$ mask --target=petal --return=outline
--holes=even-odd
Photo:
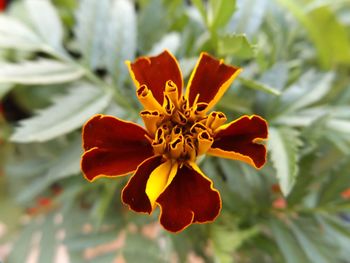
[[[164,162],[164,161],[160,155],[149,158],[141,163],[137,169],[135,173],[131,178],[128,183],[124,188],[122,192],[122,199],[125,204],[129,206],[129,208],[137,212],[151,213],[153,209],[149,199],[146,193],[146,188],[147,182],[152,172]]]
[[[267,139],[268,133],[267,122],[262,118],[253,114],[252,116],[244,116],[226,125],[220,127],[214,136],[214,142],[211,148],[208,152],[208,154],[233,159],[240,160],[248,163],[260,169],[266,162],[266,149],[264,145],[256,143],[257,140],[262,139]]]
[[[151,57],[143,57],[139,58],[134,62],[132,63],[129,61],[126,62],[133,80],[138,90],[142,85],[145,85],[151,90],[154,97],[161,105],[163,103],[165,87],[168,80],[170,80],[176,84],[179,95],[180,98],[182,90],[182,75],[177,62],[174,56],[168,51],[165,51],[157,56]]]
[[[147,182],[145,192],[148,197],[153,208],[155,207],[155,201],[164,190],[171,182],[176,174],[178,166],[177,162],[173,163],[172,160],[167,160],[152,171]]]
[[[202,103],[208,103],[208,109],[214,106],[224,93],[238,74],[240,73],[241,69],[237,67],[227,65],[223,63],[223,60],[218,60],[203,52],[200,57],[194,70],[193,71],[187,86],[186,93],[186,97],[188,98],[190,105],[193,105],[196,100],[196,97],[199,96],[197,102]]]
[[[157,201],[161,208],[160,221],[164,228],[170,231],[175,232],[181,231],[192,223],[202,223],[214,220],[218,215],[221,209],[221,199],[218,191],[214,189],[212,181],[206,177],[194,163],[185,164],[180,168],[170,184],[159,197]]]
[[[117,176],[127,174],[135,170],[140,163],[154,154],[152,146],[146,137],[147,133],[143,128],[133,123],[120,120],[111,116],[99,115],[95,115],[83,126],[83,145],[85,152],[82,157],[81,166],[83,172],[87,180],[92,181],[102,176]]]

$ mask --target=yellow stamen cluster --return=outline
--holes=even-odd
[[[179,161],[194,161],[196,157],[205,153],[209,150],[213,142],[213,136],[219,127],[226,122],[226,118],[224,114],[220,112],[212,112],[208,115],[206,114],[208,103],[197,103],[198,97],[191,107],[188,101],[183,95],[180,99],[178,93],[178,89],[174,82],[168,81],[165,88],[163,105],[160,105],[151,92],[145,85],[141,86],[137,91],[138,98],[145,108],[140,114],[151,137],[150,139],[155,153],[163,155],[169,159],[175,159]]]

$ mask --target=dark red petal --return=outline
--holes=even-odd
[[[202,53],[193,72],[191,76],[187,87],[186,94],[191,106],[195,101],[197,95],[199,95],[198,102],[203,103],[208,103],[208,109],[215,105],[222,96],[234,79],[238,74],[240,72],[240,68],[227,65],[223,63],[223,60],[218,60],[212,57],[206,53]]]
[[[255,142],[256,139],[267,139],[268,133],[267,122],[259,116],[253,115],[252,117],[244,116],[224,126],[224,128],[220,129],[214,137],[214,142],[212,145],[211,150],[207,153],[219,156],[246,161],[258,168],[262,167],[266,161],[266,149],[264,145]]]
[[[139,58],[133,63],[127,62],[132,77],[138,90],[138,88],[143,85],[146,85],[148,89],[152,91],[154,98],[161,104],[163,103],[165,86],[167,81],[171,80],[176,84],[178,89],[179,97],[181,96],[183,84],[182,83],[182,75],[177,62],[174,56],[168,51],[165,51],[157,56],[151,57],[143,57]]]
[[[141,162],[153,155],[153,149],[150,143],[146,137],[147,133],[143,128],[133,123],[123,121],[111,116],[96,115],[89,120],[83,127],[83,145],[85,152],[82,157],[81,166],[83,172],[86,178],[91,181],[101,176],[114,176],[123,175],[134,171]]]
[[[192,167],[187,164],[179,168],[175,177],[171,183],[159,197],[157,201],[161,208],[160,221],[164,228],[170,231],[175,232],[181,231],[192,223],[202,223],[214,220],[218,215],[221,209],[221,199],[218,191],[214,189],[211,180],[206,177],[200,172],[199,168]]]
[[[125,204],[129,206],[129,208],[137,212],[141,212],[152,213],[152,207],[148,197],[145,192],[147,182],[149,177],[153,170],[157,168],[163,161],[161,156],[155,156],[146,160],[140,164],[135,173],[130,179],[128,183],[124,188],[122,192],[122,199]]]
[[[83,140],[83,146],[86,151],[92,148],[96,147],[109,149],[111,148],[116,149],[126,147],[132,148],[136,147],[140,144],[144,147],[149,147],[150,144],[146,137],[147,133],[145,129],[138,125],[134,123],[126,121],[121,120],[115,117],[106,115],[95,115],[89,120],[84,125],[82,134]]]
[[[5,10],[6,6],[6,0],[0,0],[0,12],[4,10]]]

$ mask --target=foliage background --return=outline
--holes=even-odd
[[[127,0],[27,0],[12,2],[5,13],[0,14],[0,97],[1,101],[0,154],[1,166],[0,187],[0,259],[10,263],[29,262],[137,262],[250,262],[325,263],[348,262],[350,246],[350,2],[346,0],[194,0],[190,1],[140,0],[134,2]],[[200,52],[205,51],[244,68],[244,72],[232,86],[217,107],[232,119],[244,114],[260,114],[269,121],[269,162],[260,172],[238,162],[207,157],[201,161],[201,167],[214,181],[223,198],[223,207],[220,217],[212,224],[192,226],[179,235],[168,234],[158,226],[156,213],[149,217],[128,211],[120,202],[120,192],[127,179],[107,180],[101,179],[90,185],[81,175],[79,165],[81,150],[80,127],[94,113],[104,113],[139,122],[138,111],[140,107],[135,98],[133,88],[123,60],[161,52],[165,47],[178,57],[185,77],[189,74]]]

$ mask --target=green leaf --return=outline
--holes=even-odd
[[[108,105],[110,98],[110,94],[97,89],[86,83],[81,83],[71,87],[68,94],[54,99],[52,105],[47,108],[38,111],[35,116],[21,121],[10,139],[14,142],[26,143],[31,142],[41,142],[46,141],[70,132],[82,126],[84,122],[94,114],[99,113]]]
[[[341,192],[349,188],[350,183],[350,179],[347,175],[350,168],[349,158],[346,158],[343,163],[334,166],[334,168],[329,172],[328,177],[320,186],[320,191],[318,199],[318,203],[320,206],[333,203],[341,200]]]
[[[215,254],[215,258],[218,259],[217,262],[226,263],[231,263],[233,259],[233,253],[241,247],[243,243],[259,233],[259,227],[254,227],[242,230],[237,227],[236,230],[232,225],[232,221],[230,225],[222,225],[214,224],[211,228],[211,237]]]
[[[47,179],[47,178],[39,176],[34,179],[32,179],[28,185],[20,192],[16,195],[16,201],[21,204],[24,205],[28,203],[28,201],[31,201],[46,189],[52,184],[52,181]]]
[[[82,145],[80,133],[78,137],[77,135],[72,141],[67,142],[64,149],[59,155],[59,157],[54,159],[51,163],[47,172],[46,177],[51,181],[57,181],[72,175],[78,174],[80,171],[80,162],[82,151]]]
[[[169,26],[170,22],[167,16],[167,11],[164,4],[162,0],[149,0],[147,6],[139,10],[138,17],[138,47],[143,54],[147,54],[151,49],[163,36],[166,32]]]
[[[150,55],[157,55],[165,50],[165,49],[169,51],[173,54],[177,54],[176,53],[181,44],[181,38],[179,33],[175,32],[171,32],[167,34],[160,40],[160,41],[153,46],[149,54]]]
[[[63,31],[62,25],[56,9],[52,4],[50,0],[43,1],[41,0],[26,0],[25,2],[26,6],[35,28],[38,32],[41,38],[48,44],[55,49],[58,50],[62,49]]]
[[[11,84],[10,84],[0,84],[0,100],[15,86]]]
[[[308,35],[311,39],[316,47],[319,55],[319,59],[322,67],[329,69],[335,65],[343,63],[350,63],[350,40],[348,37],[346,28],[342,25],[341,25],[336,16],[327,6],[323,6],[307,11],[303,9],[303,2],[301,2],[290,0],[278,0],[279,3],[290,10],[290,11],[308,31]],[[327,38],[330,40],[325,42],[324,33],[327,32]]]
[[[251,58],[255,56],[255,47],[249,43],[248,39],[247,39],[245,34],[232,34],[230,35],[225,35],[218,38],[218,53],[223,56],[230,55],[243,59],[246,59]]]
[[[326,107],[320,106],[319,107],[315,107],[303,109],[298,111],[294,113],[287,113],[280,115],[275,119],[274,118],[273,123],[281,125],[289,126],[294,127],[305,127],[309,126],[318,119],[322,117],[328,115],[331,110]]]
[[[295,238],[286,227],[284,224],[279,221],[275,219],[271,219],[270,222],[270,228],[272,232],[273,236],[276,240],[277,245],[282,253],[286,263],[296,263],[294,262],[303,263],[308,263],[310,262],[307,258],[305,254],[298,244],[296,239]]]
[[[320,231],[322,231],[316,224],[315,220],[308,220],[306,221],[302,220],[299,222],[294,223],[292,220],[289,225],[292,232],[300,245],[300,246],[310,261],[311,262],[324,263],[328,263],[332,261],[336,257],[330,253],[334,252],[337,256],[337,250],[325,242],[326,240],[321,236],[325,234]]]
[[[323,215],[321,217],[321,215],[316,218],[320,224],[323,230],[324,229],[325,230],[325,234],[332,243],[333,241],[340,250],[341,250],[338,256],[342,258],[345,262],[347,260],[348,254],[348,245],[350,242],[350,224],[341,218],[337,216],[325,214]]]
[[[104,44],[106,40],[107,28],[109,22],[108,19],[108,15],[111,8],[111,1],[107,0],[83,0],[79,2],[79,7],[76,11],[76,23],[74,29],[75,34],[77,43],[79,47],[79,51],[83,54],[84,59],[84,63],[88,65],[90,68],[95,69],[103,65],[104,63]]]
[[[293,98],[292,102],[288,107],[288,111],[295,111],[309,106],[321,100],[329,91],[332,87],[332,83],[335,77],[334,73],[330,72],[323,74],[316,74],[310,70],[309,72],[305,73],[300,80],[296,85],[289,88],[286,93],[284,93],[282,97]]]
[[[278,61],[280,62],[276,62],[273,66],[263,73],[259,80],[261,83],[271,87],[273,87],[279,91],[283,90],[287,83],[289,76],[289,68],[287,62],[283,61]]]
[[[53,215],[49,215],[45,220],[44,224],[40,227],[41,235],[40,244],[38,250],[39,248],[40,255],[39,253],[38,263],[45,263],[49,262],[55,257],[58,244],[57,236],[57,231]]]
[[[198,10],[200,13],[205,24],[206,22],[207,24],[207,15],[206,6],[204,5],[204,1],[200,0],[193,0],[191,1]]]
[[[278,96],[281,94],[280,91],[267,85],[257,81],[240,77],[237,79],[245,86],[252,89],[261,91]]]
[[[24,258],[27,258],[30,252],[32,246],[31,245],[34,233],[38,230],[39,227],[37,223],[30,223],[24,227],[20,233],[20,234],[17,239],[14,243],[13,245],[17,249],[13,249],[10,253],[7,259],[7,263],[15,263],[23,261]]]
[[[229,21],[233,14],[236,8],[236,1],[234,0],[209,0],[210,6],[210,8],[208,14],[208,23],[211,30],[215,30],[226,25]]]
[[[84,75],[84,71],[69,64],[64,63],[49,59],[40,59],[35,61],[25,61],[21,63],[16,64],[12,63],[0,63],[0,83],[8,83],[28,85],[42,85],[62,83],[69,82],[76,80],[80,78]]]
[[[11,17],[4,15],[0,14],[0,48],[7,48],[32,51],[36,50],[40,50],[42,47],[42,42],[36,34],[29,28],[21,22]]]
[[[254,38],[256,33],[263,21],[268,4],[268,0],[237,0],[237,10],[229,23],[227,28],[227,32],[246,33],[250,39]]]
[[[121,83],[126,75],[127,71],[124,61],[127,60],[133,60],[136,54],[137,40],[137,29],[136,14],[133,3],[128,0],[114,0],[110,9],[107,27],[107,35],[103,38],[104,42],[104,48],[105,52],[104,57],[106,66],[110,74],[120,81]]]
[[[296,177],[298,172],[298,147],[301,146],[301,142],[299,138],[299,132],[293,129],[283,127],[281,128],[270,127],[269,130],[268,146],[272,163],[276,171],[276,174],[282,191],[285,196],[289,194],[295,182]]]
[[[90,247],[96,247],[100,245],[112,242],[112,241],[117,239],[117,235],[119,234],[114,231],[108,231],[110,232],[101,233],[101,232],[85,234],[80,234],[74,235],[66,239],[65,239],[64,243],[68,248],[71,251],[82,251]]]
[[[128,234],[125,242],[126,246],[122,250],[123,255],[127,262],[132,262],[155,263],[163,263],[168,262],[163,259],[164,256],[163,253],[160,253],[159,248],[156,243],[146,238],[141,235],[133,234]]]

